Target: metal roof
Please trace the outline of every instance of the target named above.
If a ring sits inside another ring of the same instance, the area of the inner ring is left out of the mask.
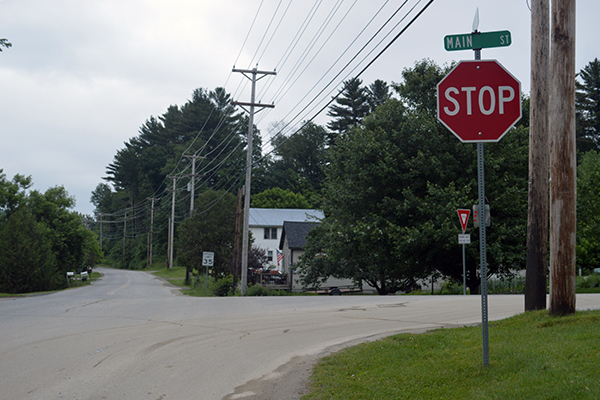
[[[250,214],[249,225],[252,226],[277,227],[282,227],[284,221],[309,222],[317,222],[325,217],[321,210],[307,209],[274,209],[250,208]]]
[[[283,246],[287,237],[288,246],[290,249],[297,250],[303,250],[306,243],[306,237],[309,231],[318,225],[319,225],[319,222],[297,222],[285,221],[283,227],[282,234],[280,240],[279,249],[283,250]]]

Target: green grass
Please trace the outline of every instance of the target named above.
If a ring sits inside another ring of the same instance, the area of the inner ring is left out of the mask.
[[[151,272],[155,275],[165,279],[172,284],[183,288],[182,293],[186,295],[198,297],[212,297],[215,284],[214,279],[210,276],[206,292],[204,283],[205,275],[195,276],[191,278],[197,282],[195,284],[189,285],[185,283],[186,267],[178,267],[176,266],[170,269],[164,268]]]
[[[185,289],[190,289],[190,287],[185,281],[186,271],[186,267],[174,267],[170,269],[166,268],[162,268],[155,271],[150,271],[155,275],[165,279],[170,283],[176,286],[181,287]],[[189,294],[189,290],[184,290],[183,293]]]
[[[16,294],[4,293],[0,293],[0,298],[18,297],[25,297],[28,295],[26,294]]]
[[[168,279],[169,278],[180,278],[185,279],[186,272],[186,268],[184,267],[174,267],[170,269],[166,268],[164,268],[154,271],[152,271],[152,273],[159,277]]]
[[[600,399],[600,311],[582,312],[567,317],[552,317],[545,311],[527,313],[501,321],[490,323],[490,366],[483,367],[481,349],[481,327],[436,330],[423,334],[403,334],[349,348],[323,359],[315,366],[311,384],[312,391],[302,399],[555,399]]]

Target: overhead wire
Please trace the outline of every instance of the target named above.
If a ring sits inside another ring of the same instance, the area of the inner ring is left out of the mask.
[[[397,9],[375,33],[371,37],[332,79],[330,79],[329,83],[323,87],[319,93],[313,97],[311,101],[284,126],[284,130],[286,128],[306,110],[310,105],[319,99],[326,89],[332,85],[336,80],[382,31],[404,6],[407,4],[408,0],[405,0]],[[341,58],[366,29],[366,26],[357,36],[353,41],[330,67],[305,95],[283,118],[284,122],[288,117],[314,89]],[[410,13],[422,0],[419,0],[403,17],[390,32],[397,27],[399,23],[403,21]],[[370,23],[379,13],[383,9],[383,5],[373,18],[368,22]],[[331,94],[335,87],[327,93],[326,96]],[[374,48],[376,48],[382,42],[380,41]],[[342,81],[350,75],[346,74]],[[318,104],[309,111],[309,112],[318,106]],[[389,34],[382,39],[383,41]]]
[[[342,4],[342,0],[337,0],[333,7],[317,31],[304,50],[295,64],[291,69],[291,71],[279,90],[273,97],[272,103],[277,102],[277,94],[285,87],[285,83],[291,81],[302,64],[325,30],[339,9]],[[338,25],[343,21],[349,12],[354,6],[358,0],[354,0],[354,1]],[[308,64],[309,65],[327,42],[328,38]],[[264,88],[265,93],[270,89],[270,84]],[[329,37],[337,30],[337,26],[330,35]]]
[[[395,36],[385,48],[378,53],[376,57],[375,57],[361,70],[357,76],[358,77],[361,75],[386,51],[408,28],[429,6],[435,0],[430,0],[412,20],[406,25],[402,31]],[[286,142],[295,133],[301,130],[307,123],[311,122],[321,113],[334,101],[338,98],[341,92],[334,96],[312,116],[309,120],[305,121],[299,129],[295,129],[293,134],[286,138]],[[208,170],[211,175],[209,176],[214,177],[215,175],[225,162],[227,158],[231,156],[236,149],[238,149],[241,144],[241,142],[226,156],[228,157],[222,160],[216,165],[212,169]],[[296,115],[290,122],[286,124],[284,128],[280,129],[281,133],[285,128],[289,126],[292,121],[294,120],[308,108],[315,100],[319,96],[325,91],[321,90],[317,96],[310,102],[298,113]],[[303,35],[306,30],[307,26],[307,20],[310,22],[314,16],[314,11],[311,15],[310,11],[303,24],[303,30],[301,26],[301,28],[296,35],[296,38],[300,33],[300,36]],[[198,150],[193,154],[201,153],[201,149],[205,149],[210,140],[216,133],[217,129],[214,129],[210,139],[205,142],[202,148]],[[240,177],[245,173],[243,172],[235,179],[226,192],[230,190],[234,187],[236,183],[239,183]],[[206,125],[207,122],[205,122],[204,126],[198,133],[194,139],[192,144],[186,149],[186,151],[190,149],[198,138],[201,133]],[[261,158],[253,163],[254,164],[263,160],[268,156],[274,152],[275,148],[267,153],[263,154]],[[289,51],[286,56],[285,52],[280,61],[281,63],[282,59],[284,63],[287,61],[291,53]],[[225,144],[218,154],[213,160],[214,160],[225,151],[226,146]],[[146,212],[149,208],[145,207],[142,211],[136,211],[135,215],[141,215],[138,213]],[[375,15],[369,22],[369,25],[375,17],[381,10],[389,0],[379,9],[379,10]],[[204,181],[200,179],[197,181],[201,184],[208,182],[209,177]],[[320,7],[321,1],[317,1],[313,6],[312,11],[318,4]],[[374,52],[372,49],[367,55],[361,62],[365,60],[368,56]],[[160,199],[166,197],[164,190],[162,193],[164,195],[157,197]],[[383,40],[391,34],[389,33],[377,44],[379,45]],[[247,40],[249,36],[249,32],[242,47],[245,46]],[[236,57],[236,63],[241,55],[242,50],[241,49],[239,54],[237,59]],[[341,57],[347,52],[350,47],[349,45],[344,52]],[[261,52],[261,58],[268,45],[268,42],[264,49],[262,54]],[[181,163],[181,157],[177,164],[178,168]],[[310,111],[311,112],[319,105],[315,105]],[[211,150],[211,153],[215,151],[219,146],[219,144],[216,148]],[[178,203],[181,204],[185,200],[178,200]],[[228,137],[233,137],[234,133],[230,133]],[[189,194],[183,198],[186,200],[189,198]],[[253,26],[258,14],[258,11],[253,22]],[[148,198],[147,201],[141,202],[142,205],[148,202]],[[297,45],[298,41],[294,42],[294,47]],[[351,59],[354,60],[360,52]],[[262,5],[262,0],[259,8],[259,12]],[[367,28],[365,27],[361,32],[361,34]],[[357,65],[352,71],[356,70],[358,67]],[[325,87],[326,88],[330,86],[331,82]],[[112,214],[117,215],[120,213],[118,212]],[[352,43],[354,43],[357,39],[356,37]],[[348,66],[348,63],[344,68],[345,70]],[[330,69],[326,72],[328,72],[334,67],[330,67]],[[336,76],[336,79],[340,74],[339,72]],[[154,195],[159,194],[157,190]],[[161,186],[163,186],[165,181],[162,182]],[[417,6],[415,5],[411,10],[412,10]],[[321,35],[323,31],[321,29],[320,33]],[[366,47],[364,45],[361,51]],[[211,116],[214,110],[214,108],[211,112]],[[208,166],[205,166],[205,172]],[[182,173],[179,173],[180,179]],[[274,15],[271,19],[273,22]],[[287,12],[287,7],[284,13]],[[374,39],[372,37],[369,42],[372,40]],[[258,51],[258,48],[255,54],[256,55]],[[302,100],[306,98],[305,95]],[[420,0],[417,5],[422,1]],[[322,77],[319,82],[324,78]],[[122,213],[127,212],[126,210]],[[202,211],[196,211],[199,212],[204,212]],[[281,24],[281,19],[279,24]],[[390,21],[388,20],[386,24]],[[395,25],[398,26],[399,23]],[[265,36],[263,34],[263,39]],[[306,58],[304,56],[303,60]],[[315,86],[313,86],[312,91]],[[221,123],[219,121],[219,126]],[[172,171],[174,172],[176,168]],[[337,24],[339,25],[341,22]],[[289,3],[288,6],[289,9]],[[281,5],[281,0],[280,3]],[[270,39],[269,42],[270,44]],[[285,60],[284,58],[285,55]],[[313,58],[314,60],[314,55]],[[339,57],[338,60],[339,62]],[[312,63],[312,58],[311,61]],[[303,71],[304,72],[305,68]],[[208,122],[208,117],[207,120]]]
[[[418,12],[398,34],[365,66],[361,70],[356,76],[357,78],[361,76],[366,70],[372,66],[375,61],[381,57],[389,48],[425,11],[435,0],[429,0],[427,4]],[[308,120],[304,123],[303,123],[301,128],[295,131],[295,133],[299,132],[302,128],[306,126],[311,122],[330,105],[334,101],[340,96],[343,91],[339,91],[337,95],[334,96],[323,106]],[[273,153],[275,149],[272,149],[271,151],[263,156],[263,158]],[[281,145],[291,138],[293,136],[289,136],[279,145]],[[420,4],[421,0],[419,0]],[[415,8],[413,7],[411,10]]]

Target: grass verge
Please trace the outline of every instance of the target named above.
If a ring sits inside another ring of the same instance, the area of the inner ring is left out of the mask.
[[[480,327],[435,330],[424,334],[403,334],[349,348],[323,359],[315,366],[311,382],[311,391],[302,400],[321,399],[560,399],[600,399],[600,329],[600,311],[587,311],[564,317],[552,317],[545,311],[527,313],[504,320],[490,323],[490,366],[482,366]]]
[[[176,266],[170,269],[164,268],[151,272],[155,275],[165,279],[170,283],[177,286],[182,287],[182,293],[186,295],[197,297],[213,297],[214,281],[213,277],[209,277],[209,281],[205,291],[204,279],[205,279],[204,275],[196,276],[192,277],[192,280],[196,283],[191,286],[185,283],[186,267],[176,267]]]

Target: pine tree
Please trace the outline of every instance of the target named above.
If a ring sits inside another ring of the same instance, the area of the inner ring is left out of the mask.
[[[342,134],[354,127],[360,125],[362,121],[369,111],[368,94],[367,89],[361,86],[363,81],[358,78],[353,78],[344,82],[344,86],[341,94],[330,108],[328,115],[334,119],[326,125],[333,133]],[[337,135],[334,134],[330,136],[330,144],[333,144],[334,140]]]
[[[379,106],[387,101],[391,96],[389,89],[389,85],[385,81],[377,79],[368,87],[367,92],[368,97],[367,99],[370,108],[370,112],[373,112]]]
[[[592,150],[600,151],[600,62],[597,58],[583,68],[578,75],[582,82],[576,81],[576,106],[577,128],[577,150],[582,153]]]
[[[7,48],[9,48],[13,45],[5,38],[1,39],[0,40],[0,52],[2,52],[2,47]]]

